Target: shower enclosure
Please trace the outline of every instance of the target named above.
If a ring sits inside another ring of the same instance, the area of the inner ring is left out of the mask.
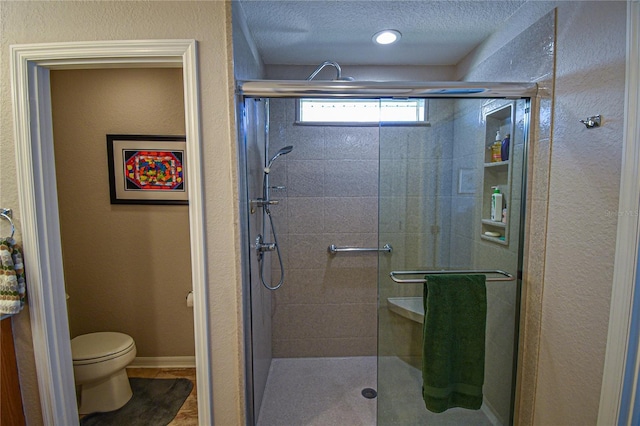
[[[266,417],[265,387],[276,360],[351,360],[356,365],[370,365],[370,384],[377,392],[375,417],[361,424],[512,424],[517,354],[524,201],[530,103],[536,85],[503,84],[255,81],[239,84],[238,113],[241,118],[239,161],[241,173],[244,255],[248,419],[251,424],[272,424]],[[487,302],[483,402],[481,410],[454,408],[438,414],[427,411],[421,395],[422,335],[424,274],[444,271],[480,272],[487,275]],[[369,99],[381,105],[391,98],[421,100],[418,120],[407,122],[301,122],[300,99]],[[491,220],[491,195],[498,186],[504,200],[498,220]],[[492,158],[491,148],[499,132],[501,144],[507,138],[505,158]],[[276,412],[302,410],[303,401],[291,400]],[[293,398],[320,392],[309,379],[306,389],[300,389]],[[361,400],[372,397],[371,389],[351,390]],[[284,272],[285,278],[278,290],[270,291],[260,282],[279,283]],[[275,239],[280,251],[260,245]],[[265,166],[269,177],[265,196]],[[258,205],[265,199],[278,203]],[[275,161],[269,160],[280,152],[282,156]]]

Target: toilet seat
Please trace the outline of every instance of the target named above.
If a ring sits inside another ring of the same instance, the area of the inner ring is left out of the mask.
[[[133,339],[126,334],[114,332],[96,332],[75,337],[71,341],[71,345],[73,365],[85,365],[103,362],[120,357],[135,349],[135,344]]]

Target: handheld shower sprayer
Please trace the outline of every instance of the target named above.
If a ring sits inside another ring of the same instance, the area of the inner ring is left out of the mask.
[[[271,165],[272,165],[275,159],[282,155],[285,155],[291,152],[293,148],[294,147],[290,145],[284,147],[277,152],[276,153],[269,161],[263,171],[267,174],[270,172]]]
[[[265,288],[272,290],[278,289],[284,281],[285,273],[276,231],[274,227],[270,209],[270,204],[277,204],[277,201],[270,200],[270,194],[269,177],[270,169],[274,161],[282,155],[286,155],[292,151],[293,146],[289,145],[284,147],[275,153],[270,159],[264,169],[263,182],[263,197],[258,205],[262,207],[268,219],[273,237],[273,243],[267,243],[263,241],[262,235],[259,235],[256,241],[256,247],[259,264],[260,279]],[[265,266],[264,253],[268,251],[275,251],[278,257],[281,272],[279,282],[275,285],[265,282],[264,275],[264,268]]]
[[[290,145],[284,147],[278,151],[271,158],[264,169],[263,184],[263,200],[266,204],[266,212],[270,215],[268,208],[270,200],[270,194],[269,175],[271,167],[273,163],[276,159],[282,155],[285,155],[291,152],[294,147]]]

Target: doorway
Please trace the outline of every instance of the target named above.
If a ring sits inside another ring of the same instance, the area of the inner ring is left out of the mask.
[[[198,79],[197,75],[196,42],[192,40],[153,40],[149,41],[121,41],[77,43],[57,43],[37,45],[16,45],[11,47],[13,93],[16,128],[16,147],[18,162],[18,179],[24,246],[33,260],[26,268],[30,279],[30,315],[44,423],[78,424],[78,416],[74,390],[60,241],[58,207],[55,185],[55,167],[53,163],[53,135],[51,121],[51,109],[49,69],[105,68],[114,66],[127,67],[149,66],[174,67],[179,63],[183,70],[187,155],[194,161],[187,171],[187,177],[192,184],[189,188],[189,219],[192,277],[194,296],[194,315],[199,421],[203,424],[210,424],[212,416],[212,409],[207,302],[203,204],[202,200],[200,160],[201,156],[200,121],[197,97]]]
[[[115,131],[132,135],[184,135],[184,98],[181,68],[118,68],[82,70],[54,70],[50,72],[55,155],[62,253],[65,267],[65,289],[69,297],[67,304],[71,338],[95,332],[120,332],[132,337],[136,347],[136,357],[127,370],[130,376],[136,367],[160,368],[162,373],[184,374],[188,377],[195,376],[193,309],[186,305],[186,297],[192,289],[188,212],[186,204],[114,204],[110,203],[109,159],[105,135]]]

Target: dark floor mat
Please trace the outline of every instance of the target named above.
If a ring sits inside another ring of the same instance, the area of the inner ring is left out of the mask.
[[[129,378],[133,394],[132,398],[120,409],[104,413],[94,413],[82,418],[80,422],[80,426],[106,426],[113,425],[142,426],[164,426],[171,422],[176,415],[193,388],[193,384],[190,380],[182,378],[178,379],[159,379]]]

